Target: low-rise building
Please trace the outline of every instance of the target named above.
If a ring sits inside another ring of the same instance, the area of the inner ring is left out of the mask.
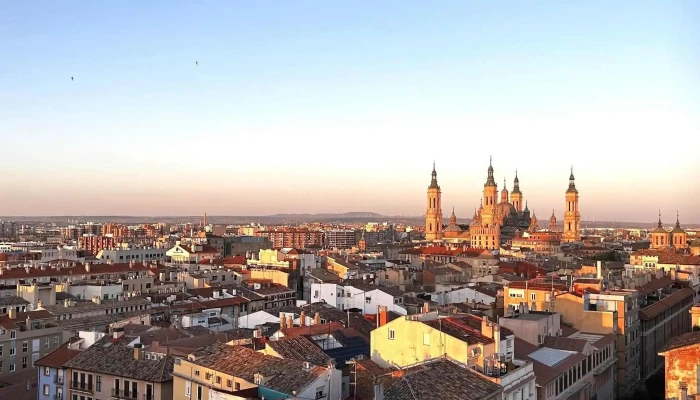
[[[309,362],[266,355],[244,347],[218,343],[214,343],[176,362],[174,370],[174,391],[172,399],[180,400],[227,398],[250,398],[282,399],[294,396],[298,398],[335,400],[341,397],[341,372],[332,365],[321,367]],[[250,396],[251,391],[256,394]]]

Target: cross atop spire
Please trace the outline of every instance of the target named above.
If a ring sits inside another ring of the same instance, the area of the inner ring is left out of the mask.
[[[485,187],[491,187],[496,186],[493,175],[494,171],[493,167],[492,166],[492,158],[490,155],[490,160],[488,169],[487,180]]]
[[[429,189],[435,189],[435,188],[439,189],[439,186],[437,182],[437,175],[435,165],[435,161],[433,161],[433,169],[431,175],[431,183],[429,187]]]
[[[573,164],[571,167],[571,173],[569,179],[569,186],[567,192],[577,192],[577,190],[575,186],[575,180],[573,172]]]

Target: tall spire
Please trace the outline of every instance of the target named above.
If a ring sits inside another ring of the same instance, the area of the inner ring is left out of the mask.
[[[680,228],[679,215],[678,209],[677,211],[677,215],[676,228]]]
[[[512,193],[520,194],[519,181],[517,170],[516,168],[515,173],[514,184],[513,188]]]
[[[661,211],[659,208],[659,215],[658,224],[658,228],[663,228],[663,227],[661,219]]]
[[[493,174],[494,172],[492,165],[492,158],[490,155],[490,160],[489,165],[487,179],[485,186],[497,186],[495,182]]]
[[[569,179],[569,186],[567,192],[577,192],[577,190],[575,186],[575,180],[573,172],[573,164],[571,167],[571,171]]]
[[[435,161],[433,161],[433,168],[431,176],[432,177],[430,187],[429,185],[429,189],[439,189],[439,186],[437,182],[437,175],[435,165]]]

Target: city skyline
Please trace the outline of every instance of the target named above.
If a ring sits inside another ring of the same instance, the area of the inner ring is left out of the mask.
[[[212,2],[210,8],[156,1],[127,3],[53,2],[38,8],[22,3],[0,5],[0,51],[14,58],[0,67],[0,139],[6,149],[0,164],[0,215],[199,215],[204,208],[210,215],[259,215],[364,211],[390,215],[423,215],[433,159],[437,166],[445,217],[454,209],[460,220],[470,219],[481,195],[491,154],[499,191],[505,177],[510,191],[517,168],[524,196],[539,218],[562,217],[570,165],[574,165],[583,220],[655,222],[660,208],[664,225],[673,225],[678,210],[682,224],[700,223],[700,210],[692,201],[700,197],[700,167],[694,143],[700,132],[700,80],[696,72],[699,59],[693,40],[700,32],[690,17],[699,7],[687,2],[587,2],[583,4],[511,3],[507,6],[447,1],[438,8],[419,2],[366,3],[363,7],[318,2],[255,4]]]

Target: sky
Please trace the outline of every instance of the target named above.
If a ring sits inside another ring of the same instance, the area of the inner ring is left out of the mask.
[[[504,177],[511,189],[516,167],[528,207],[544,219],[554,211],[561,219],[570,168],[573,164],[583,220],[654,222],[661,208],[664,221],[671,224],[679,211],[682,221],[700,223],[700,160],[700,3],[693,1],[436,1],[154,1],[28,1],[0,2],[0,215],[243,215],[369,211],[392,215],[424,214],[432,164],[435,160],[446,216],[454,206],[457,217],[470,218],[480,199],[491,155],[500,191]]]

